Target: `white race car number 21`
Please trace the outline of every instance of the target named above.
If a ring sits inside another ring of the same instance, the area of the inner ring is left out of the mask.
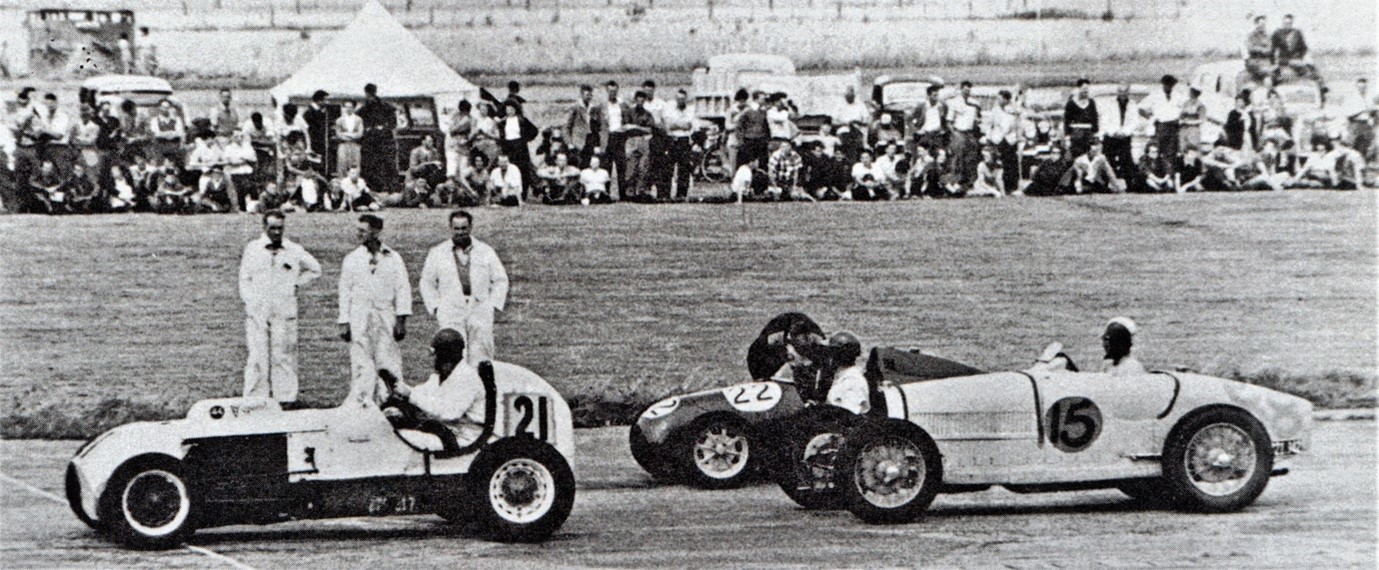
[[[723,393],[728,402],[737,410],[745,412],[759,412],[772,409],[781,400],[782,390],[779,384],[772,382],[760,382],[729,387],[724,389]]]

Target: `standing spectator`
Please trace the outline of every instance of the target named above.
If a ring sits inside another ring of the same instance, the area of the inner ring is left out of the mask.
[[[382,404],[389,392],[379,378],[379,370],[387,370],[396,378],[402,378],[401,352],[398,343],[406,337],[406,322],[412,311],[412,297],[409,277],[401,255],[381,242],[380,236],[385,222],[373,213],[359,216],[357,230],[359,246],[346,255],[342,263],[338,287],[338,323],[340,339],[350,343],[351,381],[347,402]]]
[[[1125,181],[1119,178],[1111,167],[1109,162],[1102,152],[1102,146],[1100,141],[1093,141],[1086,154],[1077,158],[1073,165],[1077,175],[1073,182],[1075,192],[1079,194],[1090,193],[1121,193],[1126,191]]]
[[[185,139],[185,125],[179,113],[169,100],[163,99],[159,104],[159,114],[149,120],[149,131],[152,138],[150,158],[165,158],[176,164],[184,164],[182,145]]]
[[[962,81],[959,94],[948,103],[949,123],[952,130],[952,139],[950,143],[950,152],[953,162],[953,171],[957,176],[960,184],[965,188],[969,188],[976,175],[977,164],[980,160],[978,145],[977,126],[980,119],[980,107],[970,99],[972,85],[971,81]]]
[[[1254,18],[1255,28],[1247,35],[1242,52],[1246,69],[1257,82],[1265,77],[1273,75],[1275,70],[1273,63],[1274,48],[1272,39],[1267,29],[1267,16],[1259,15]]]
[[[606,204],[613,203],[608,188],[610,176],[606,169],[602,169],[599,156],[591,156],[587,167],[581,171],[579,180],[583,191],[581,203],[585,205],[593,204]]]
[[[360,142],[364,134],[364,127],[362,119],[355,113],[355,102],[351,100],[346,100],[341,103],[341,115],[335,120],[335,137],[338,142],[336,168],[338,173],[343,175],[361,165],[361,151]]]
[[[1178,80],[1172,75],[1164,75],[1161,79],[1161,89],[1150,94],[1145,100],[1141,101],[1139,111],[1143,117],[1152,120],[1155,130],[1155,142],[1165,156],[1177,156],[1179,152],[1179,129],[1183,106],[1182,97],[1173,97]]]
[[[1281,73],[1285,69],[1289,70],[1299,77],[1316,78],[1316,73],[1308,57],[1309,48],[1301,31],[1293,27],[1294,23],[1294,18],[1292,14],[1287,14],[1282,18],[1281,27],[1272,34],[1271,41],[1277,73]]]
[[[121,33],[117,45],[117,53],[119,60],[121,74],[131,75],[136,73],[136,65],[133,46],[127,33]]]
[[[44,97],[44,106],[39,110],[38,139],[42,159],[52,161],[58,175],[65,178],[71,173],[71,167],[75,159],[72,147],[72,136],[75,126],[70,117],[58,107],[58,97],[52,93],[46,93]]]
[[[535,168],[531,158],[529,143],[540,135],[540,130],[522,114],[522,106],[510,98],[505,104],[505,114],[500,127],[499,143],[501,154],[507,156],[510,163],[518,167],[522,174],[522,197],[525,201],[529,196],[530,185],[535,179]]]
[[[802,160],[800,156],[794,149],[792,143],[788,140],[778,142],[777,150],[770,155],[768,169],[771,180],[770,184],[774,194],[778,192],[782,199],[790,199],[799,185],[802,166]]]
[[[988,145],[995,145],[995,151],[999,159],[1003,193],[1014,193],[1019,190],[1020,170],[1020,160],[1019,143],[1022,108],[1014,99],[1011,92],[1006,89],[998,92],[999,101],[998,106],[991,112],[991,127],[986,137]]]
[[[102,154],[97,144],[102,128],[100,121],[95,112],[90,106],[82,105],[80,120],[72,133],[72,142],[75,147],[77,156],[76,164],[82,165],[84,173],[94,184],[99,184],[104,167]]]
[[[489,184],[492,193],[497,200],[499,205],[506,206],[520,206],[524,198],[523,189],[523,182],[524,176],[520,168],[512,164],[508,156],[500,152],[498,156],[498,160],[490,175]]]
[[[599,145],[598,131],[600,127],[593,121],[596,115],[593,99],[593,86],[583,83],[579,88],[579,100],[570,107],[565,124],[565,130],[574,153],[576,165],[585,165]]]
[[[869,130],[872,117],[872,110],[867,104],[857,100],[855,88],[849,84],[844,94],[844,104],[839,107],[836,114],[833,118],[840,131],[845,130],[850,133],[856,133],[857,148],[844,151],[845,155],[851,150],[854,157],[856,152],[860,150],[861,142],[869,139]],[[826,148],[825,153],[829,156],[834,156],[835,148]]]
[[[942,86],[936,84],[927,86],[925,100],[916,105],[912,118],[912,145],[924,146],[929,149],[948,148],[948,105],[939,99]]]
[[[1085,153],[1093,140],[1095,140],[1100,121],[1098,110],[1095,101],[1090,98],[1089,89],[1090,81],[1086,78],[1077,79],[1075,93],[1069,100],[1065,107],[1063,119],[1064,133],[1069,142],[1069,153],[1072,159]]]
[[[325,175],[331,172],[329,160],[333,155],[330,151],[330,142],[331,122],[325,104],[326,100],[329,95],[326,91],[317,90],[313,94],[306,110],[301,113],[306,126],[309,144],[308,148],[322,159],[317,168],[318,173]]]
[[[358,112],[363,124],[364,132],[360,142],[362,176],[375,191],[388,192],[396,191],[398,181],[394,132],[397,126],[397,113],[394,107],[380,98],[377,93],[377,86],[371,83],[364,86],[365,102]]]
[[[649,142],[650,136],[656,126],[656,118],[644,107],[649,95],[643,91],[637,91],[634,97],[634,102],[624,119],[624,130],[627,159],[629,164],[629,175],[627,181],[632,187],[631,200],[645,202],[654,201],[649,192],[650,178],[650,153]]]
[[[468,349],[466,357],[471,365],[493,360],[495,354],[493,334],[494,312],[504,310],[509,286],[508,276],[501,260],[491,246],[472,237],[473,217],[466,211],[458,210],[451,213],[449,220],[452,238],[429,249],[420,278],[419,289],[428,312],[435,318],[439,329],[449,328],[458,331],[464,336]]]
[[[244,377],[244,397],[271,397],[281,403],[294,405],[297,396],[296,350],[297,346],[298,290],[321,276],[321,267],[315,258],[298,244],[284,238],[285,216],[276,210],[263,215],[264,235],[248,244],[244,250],[239,271],[239,292],[246,309],[246,340],[248,355]]]
[[[740,141],[734,166],[735,170],[742,165],[756,163],[756,168],[760,168],[766,160],[769,154],[770,126],[766,110],[749,106],[738,113],[734,129]]]
[[[1376,120],[1379,120],[1379,97],[1375,97],[1369,90],[1368,79],[1360,78],[1355,81],[1357,99],[1352,107],[1349,116],[1349,128],[1354,147],[1367,161],[1374,158],[1375,146],[1375,130]]]
[[[740,114],[751,107],[750,96],[746,89],[740,88],[734,93],[733,104],[728,108],[724,128],[724,146],[730,163],[736,164],[739,150],[741,146],[741,138],[736,128]]]
[[[444,126],[445,132],[445,142],[446,176],[457,176],[461,167],[469,157],[474,129],[474,119],[472,115],[473,108],[471,103],[466,100],[460,100],[455,112],[447,114],[449,118]]]
[[[1132,139],[1136,130],[1138,113],[1130,101],[1130,86],[1127,82],[1119,85],[1115,99],[1108,109],[1099,109],[1099,129],[1103,136],[1103,147],[1107,160],[1118,177],[1124,180],[1131,186],[1135,186],[1136,166],[1132,153]]]
[[[276,181],[276,168],[278,153],[278,143],[276,129],[260,112],[253,112],[243,129],[249,137],[250,144],[255,153],[254,182],[256,187],[261,187],[271,181]]]
[[[471,139],[471,150],[484,154],[486,160],[491,163],[495,160],[499,152],[498,141],[499,137],[498,112],[493,104],[486,101],[482,101],[476,105],[478,112],[474,122],[474,130]]]
[[[1138,164],[1138,184],[1132,184],[1129,188],[1133,191],[1140,191],[1153,193],[1168,192],[1174,192],[1173,174],[1170,159],[1162,156],[1157,145],[1153,143],[1147,144]]]
[[[645,80],[642,85],[642,91],[647,94],[647,100],[643,106],[652,116],[653,122],[652,132],[648,141],[648,186],[656,186],[658,196],[663,196],[662,200],[668,200],[670,193],[670,170],[668,166],[668,161],[669,142],[665,131],[663,113],[668,107],[667,101],[656,96],[656,83],[651,80]]]
[[[237,200],[235,206],[235,211],[244,211],[247,199],[258,194],[258,184],[255,177],[257,154],[252,144],[250,134],[242,132],[237,134],[223,147],[223,157],[225,173],[237,190]]]
[[[769,144],[778,144],[784,141],[793,141],[798,132],[797,128],[794,123],[798,113],[794,106],[785,93],[774,93],[769,100],[766,115],[771,142]]]
[[[1235,108],[1229,112],[1224,128],[1224,141],[1227,146],[1237,151],[1246,150],[1253,150],[1254,142],[1257,138],[1258,126],[1253,115],[1250,111],[1248,96],[1242,93],[1235,98]]]
[[[880,149],[893,144],[903,144],[904,136],[901,131],[899,121],[896,121],[892,114],[887,112],[881,112],[877,118],[876,122],[871,126],[869,143],[872,149]]]
[[[1179,135],[1180,149],[1196,148],[1202,143],[1201,132],[1202,121],[1210,120],[1205,105],[1200,99],[1201,91],[1194,87],[1188,89],[1188,96],[1182,107]]]
[[[598,125],[599,140],[603,143],[603,158],[609,168],[610,173],[618,183],[619,200],[627,200],[629,196],[627,184],[628,179],[624,123],[629,107],[619,99],[619,84],[611,79],[605,85],[606,99],[598,105],[591,108],[591,123]]]
[[[977,176],[971,189],[965,195],[974,197],[1002,197],[1006,194],[1002,189],[1003,180],[1001,164],[998,159],[995,147],[988,144],[983,146],[981,150],[983,159],[978,166]]]
[[[156,76],[159,68],[159,64],[157,52],[157,48],[150,35],[150,31],[148,27],[144,26],[139,28],[139,37],[137,50],[139,58],[138,65],[138,71],[143,74],[147,75]]]
[[[521,110],[527,101],[524,97],[520,95],[521,86],[519,81],[513,80],[509,80],[506,85],[507,93],[502,103],[505,107],[507,103],[513,103]]]
[[[669,169],[674,169],[675,199],[682,201],[687,200],[694,166],[694,158],[702,150],[692,140],[697,119],[694,109],[689,106],[688,94],[685,90],[679,89],[673,105],[662,111],[662,118],[669,141]],[[669,184],[661,194],[661,198],[669,200],[671,196]]]
[[[219,92],[220,104],[213,118],[214,131],[217,136],[226,137],[232,136],[240,126],[242,122],[232,103],[232,91],[228,88],[222,88]]]

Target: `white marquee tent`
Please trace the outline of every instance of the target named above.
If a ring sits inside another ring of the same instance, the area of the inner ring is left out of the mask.
[[[415,96],[434,96],[439,109],[451,108],[462,98],[477,100],[480,89],[456,72],[424,45],[375,0],[368,0],[349,25],[342,30],[310,61],[270,91],[280,106],[294,96],[309,96],[317,90],[325,90],[333,96],[351,95],[362,96],[364,84],[376,83],[380,97]]]

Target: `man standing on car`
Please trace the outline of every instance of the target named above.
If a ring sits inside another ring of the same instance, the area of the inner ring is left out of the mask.
[[[264,235],[248,244],[244,250],[239,271],[239,291],[246,310],[246,340],[248,355],[244,376],[244,397],[270,397],[284,404],[295,404],[298,388],[296,365],[298,290],[321,276],[321,267],[315,258],[298,244],[284,238],[285,216],[281,211],[269,211],[263,215]]]
[[[1128,317],[1117,317],[1109,320],[1102,338],[1106,363],[1103,371],[1115,376],[1122,376],[1147,373],[1144,367],[1131,353],[1133,338],[1138,326]]]
[[[350,343],[351,385],[347,401],[366,401],[371,399],[380,405],[387,396],[387,389],[379,380],[378,370],[387,370],[396,377],[402,377],[401,353],[397,343],[405,338],[407,317],[411,314],[412,299],[410,282],[405,264],[399,253],[382,243],[380,237],[384,224],[381,218],[371,213],[358,218],[357,234],[360,245],[344,257],[338,285],[338,324],[340,338]]]
[[[494,311],[504,311],[509,285],[508,277],[503,264],[493,248],[481,241],[472,238],[473,217],[466,211],[458,210],[451,213],[449,220],[452,238],[429,249],[421,275],[419,289],[428,312],[436,318],[439,328],[450,328],[459,331],[465,338],[470,363],[474,364],[495,358],[493,333]]]

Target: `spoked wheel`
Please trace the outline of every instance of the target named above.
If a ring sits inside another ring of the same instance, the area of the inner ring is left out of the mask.
[[[721,489],[739,486],[751,479],[753,460],[752,442],[744,424],[736,418],[729,416],[709,416],[698,419],[685,428],[678,436],[674,451],[682,465],[683,476],[687,484],[708,489]]]
[[[1264,490],[1272,471],[1273,455],[1270,440],[1262,424],[1248,413],[1238,409],[1224,408],[1207,411],[1184,420],[1170,435],[1163,458],[1167,483],[1181,508],[1206,512],[1228,512],[1238,510],[1252,503]]]
[[[862,420],[848,411],[831,406],[817,406],[808,408],[787,422],[782,430],[786,435],[782,444],[779,459],[773,463],[773,477],[780,488],[795,502],[806,509],[838,509],[844,506],[837,485],[837,462],[847,440],[845,433]]]
[[[107,485],[99,503],[99,517],[105,529],[116,539],[134,548],[157,549],[174,547],[185,541],[195,530],[193,511],[194,503],[180,463],[169,457],[152,457],[133,460],[118,469]]]
[[[942,477],[941,457],[932,439],[921,429],[907,422],[892,420],[862,427],[850,434],[848,445],[839,456],[840,491],[851,512],[866,522],[876,524],[891,524],[911,522],[920,516],[936,496]]]
[[[715,183],[724,183],[730,180],[733,174],[730,170],[730,165],[726,163],[725,156],[722,147],[716,146],[703,153],[699,162],[700,168],[700,172],[705,181]]]
[[[564,456],[548,444],[528,438],[513,438],[497,442],[483,451],[473,464],[467,478],[467,503],[473,507],[479,530],[489,539],[504,542],[536,542],[544,540],[562,525],[572,509],[575,492],[574,477]]]

